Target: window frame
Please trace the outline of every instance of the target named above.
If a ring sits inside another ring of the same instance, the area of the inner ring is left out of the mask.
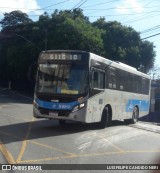
[[[105,70],[94,67],[91,67],[91,83],[90,81],[91,85],[92,90],[93,89],[104,90],[106,87],[106,74]],[[97,72],[98,72],[98,85],[99,86],[95,87],[94,82],[94,73]],[[103,74],[102,77],[103,75],[102,79],[103,77],[103,84],[102,82],[103,87],[101,87],[101,78],[100,80],[101,74]]]

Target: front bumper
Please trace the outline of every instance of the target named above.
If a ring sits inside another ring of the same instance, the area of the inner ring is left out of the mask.
[[[86,106],[81,109],[77,110],[78,111],[72,112],[67,110],[65,111],[66,110],[61,111],[57,110],[49,110],[41,108],[37,108],[34,104],[33,109],[33,116],[37,118],[46,118],[51,119],[64,120],[75,121],[82,122],[86,122]],[[50,114],[50,112],[54,112],[56,114],[52,115]]]

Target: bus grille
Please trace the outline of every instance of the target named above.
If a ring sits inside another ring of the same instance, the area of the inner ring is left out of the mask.
[[[50,110],[42,108],[39,108],[40,113],[43,114],[49,115],[49,112],[58,112],[58,116],[63,116],[67,117],[70,115],[68,114],[72,112],[71,111],[65,110]]]

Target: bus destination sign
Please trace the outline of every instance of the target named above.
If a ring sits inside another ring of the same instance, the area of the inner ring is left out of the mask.
[[[81,59],[81,55],[79,54],[73,54],[59,53],[43,53],[40,55],[40,59],[43,60],[67,60],[80,61]]]

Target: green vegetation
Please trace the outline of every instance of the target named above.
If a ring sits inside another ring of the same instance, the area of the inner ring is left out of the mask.
[[[0,81],[9,81],[9,80],[20,83],[28,83],[27,74],[29,65],[36,62],[40,51],[48,49],[68,49],[89,51],[115,61],[120,61],[135,67],[139,69],[143,67],[143,72],[148,72],[153,67],[155,55],[154,46],[151,42],[141,40],[139,33],[130,27],[124,26],[120,23],[116,21],[108,22],[103,18],[99,19],[92,24],[87,17],[83,13],[81,9],[75,9],[72,11],[61,11],[55,10],[53,14],[50,16],[46,13],[40,16],[38,21],[35,22],[30,19],[27,14],[20,11],[14,11],[9,13],[5,13],[3,18],[0,22],[2,29],[0,33]]]

